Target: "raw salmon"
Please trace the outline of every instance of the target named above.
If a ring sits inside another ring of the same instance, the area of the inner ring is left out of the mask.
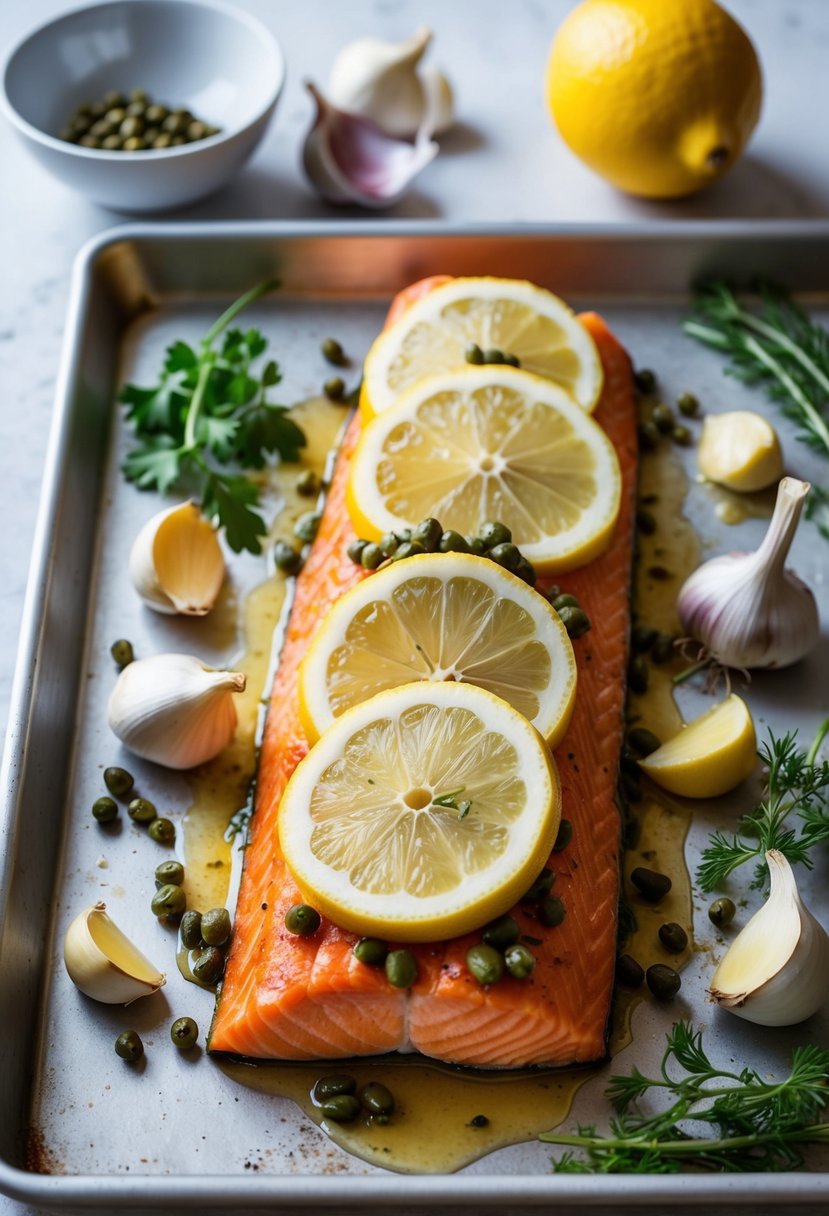
[[[567,914],[561,926],[543,929],[524,906],[513,911],[524,933],[540,940],[530,980],[507,979],[483,989],[465,968],[465,953],[480,935],[411,948],[418,961],[418,980],[409,992],[391,988],[382,970],[361,964],[351,955],[355,937],[327,922],[310,938],[294,937],[284,929],[284,913],[301,898],[278,850],[276,824],[280,798],[290,774],[307,750],[298,712],[297,670],[319,620],[338,597],[365,574],[345,554],[353,534],[344,505],[345,483],[361,425],[355,416],[343,442],[318,536],[298,581],[281,662],[274,685],[260,759],[255,806],[235,920],[233,942],[209,1040],[209,1049],[268,1059],[326,1059],[412,1049],[439,1059],[486,1068],[594,1061],[604,1056],[614,968],[620,871],[620,820],[615,795],[623,727],[636,466],[635,408],[631,368],[627,354],[596,314],[581,317],[598,346],[605,372],[604,389],[595,416],[616,446],[623,475],[622,504],[614,539],[608,551],[585,568],[560,578],[561,587],[579,596],[594,628],[575,644],[580,688],[570,728],[556,753],[563,789],[563,813],[573,824],[572,842],[549,861]],[[446,280],[442,275],[415,285],[393,302],[389,322],[418,295]]]

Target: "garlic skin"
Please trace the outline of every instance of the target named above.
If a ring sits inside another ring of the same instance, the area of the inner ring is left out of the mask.
[[[781,668],[797,662],[813,648],[821,634],[817,604],[811,590],[784,565],[810,485],[787,476],[780,481],[774,513],[764,540],[755,553],[731,553],[706,562],[690,575],[679,592],[677,603],[678,616],[685,632],[704,646],[709,655],[725,666],[740,668]]]
[[[405,193],[414,178],[437,154],[438,146],[421,127],[413,142],[388,136],[370,120],[333,107],[310,81],[307,86],[317,105],[317,114],[303,148],[303,163],[308,178],[325,200],[335,204],[355,204],[372,209],[381,209],[393,204]]]
[[[717,415],[709,414],[705,418],[697,452],[697,460],[700,473],[708,480],[740,493],[750,493],[766,488],[779,481],[784,471],[782,450],[776,430],[765,418],[751,411],[735,411]]]
[[[225,576],[225,561],[214,529],[191,500],[156,513],[143,527],[134,541],[129,558],[129,576],[135,588],[147,606],[160,613],[205,616],[215,604]]]
[[[230,742],[236,728],[237,716],[232,694],[244,691],[247,682],[244,674],[211,669],[193,656],[178,654],[164,654],[134,661],[121,671],[109,700],[108,711],[109,726],[126,747],[137,755],[173,769],[186,770],[212,759]]]
[[[376,38],[363,38],[348,44],[338,54],[332,67],[328,85],[328,99],[338,108],[372,120],[386,135],[412,140],[424,125],[429,135],[444,131],[452,124],[454,107],[451,87],[445,76],[433,69],[420,74],[417,67],[432,39],[432,30],[422,25],[412,38],[398,43],[387,42]]]
[[[68,928],[64,940],[64,962],[71,980],[84,994],[102,1003],[126,1005],[141,997],[151,995],[164,985],[166,978],[135,946],[109,917],[104,903],[100,902],[78,914]]]
[[[766,903],[750,920],[734,940],[715,971],[710,984],[709,995],[721,1006],[737,1016],[758,1025],[775,1026],[792,1026],[813,1015],[821,1006],[829,989],[829,936],[800,899],[795,879],[789,863],[782,853],[774,850],[765,853],[770,875],[770,892]]]

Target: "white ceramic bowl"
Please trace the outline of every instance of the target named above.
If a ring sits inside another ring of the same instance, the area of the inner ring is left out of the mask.
[[[261,140],[274,109],[285,78],[284,60],[277,41],[259,21],[220,0],[113,0],[65,13],[32,32],[13,49],[3,68],[0,102],[31,153],[54,175],[99,203],[118,210],[145,213],[176,208],[211,193],[230,179]],[[222,133],[205,140],[168,149],[126,153],[85,148],[56,137],[78,104],[99,99],[110,89],[125,93],[143,88],[155,102],[189,110]]]

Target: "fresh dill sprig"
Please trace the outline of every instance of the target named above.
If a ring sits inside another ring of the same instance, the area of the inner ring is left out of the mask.
[[[696,877],[699,887],[706,893],[721,885],[734,870],[747,862],[759,858],[751,885],[755,890],[764,886],[768,873],[764,855],[771,848],[782,852],[791,863],[801,862],[811,869],[813,864],[811,852],[816,845],[829,839],[829,761],[817,762],[817,753],[829,727],[829,718],[821,726],[811,746],[806,751],[798,747],[796,730],[778,738],[770,731],[768,742],[761,745],[759,754],[768,771],[763,797],[753,810],[741,818],[735,833],[713,832],[702,854]]]
[[[568,1150],[552,1164],[559,1173],[676,1173],[686,1167],[724,1172],[777,1171],[796,1168],[803,1163],[803,1150],[811,1143],[829,1142],[829,1124],[819,1120],[829,1098],[829,1051],[812,1045],[793,1050],[790,1074],[781,1081],[767,1081],[749,1067],[736,1072],[714,1066],[703,1047],[702,1034],[683,1021],[671,1027],[658,1078],[647,1077],[634,1068],[628,1076],[612,1076],[606,1095],[618,1114],[610,1120],[609,1135],[599,1134],[595,1125],[580,1126],[576,1135],[564,1135],[554,1131],[540,1135],[542,1141],[563,1146]],[[643,1098],[660,1095],[670,1100],[654,1113],[640,1109]],[[712,1128],[712,1135],[699,1135],[700,1125]]]

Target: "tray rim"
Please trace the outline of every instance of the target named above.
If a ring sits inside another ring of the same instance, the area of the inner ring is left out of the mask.
[[[97,261],[112,246],[127,242],[266,239],[287,241],[320,237],[398,238],[577,239],[606,243],[628,240],[656,244],[666,241],[749,242],[764,240],[782,244],[806,238],[829,242],[829,219],[788,220],[692,220],[604,224],[470,224],[415,221],[236,221],[129,223],[104,230],[82,245],[74,261],[39,503],[28,575],[0,774],[0,915],[5,909],[21,823],[16,811],[34,688],[34,676],[50,571],[50,538],[56,517],[74,384],[80,366],[80,341]],[[555,1201],[581,1207],[592,1203],[685,1205],[716,1198],[722,1203],[757,1205],[758,1195],[801,1205],[824,1202],[829,1196],[829,1173],[637,1176],[543,1176],[487,1174],[345,1176],[303,1175],[186,1175],[182,1176],[37,1174],[16,1167],[0,1156],[0,1193],[23,1202],[45,1203],[54,1209],[81,1204],[93,1209],[149,1207],[164,1202],[175,1207],[265,1207],[282,1200],[306,1208],[335,1201],[344,1207],[421,1202],[425,1207],[474,1205],[491,1208],[508,1203],[533,1205]]]

